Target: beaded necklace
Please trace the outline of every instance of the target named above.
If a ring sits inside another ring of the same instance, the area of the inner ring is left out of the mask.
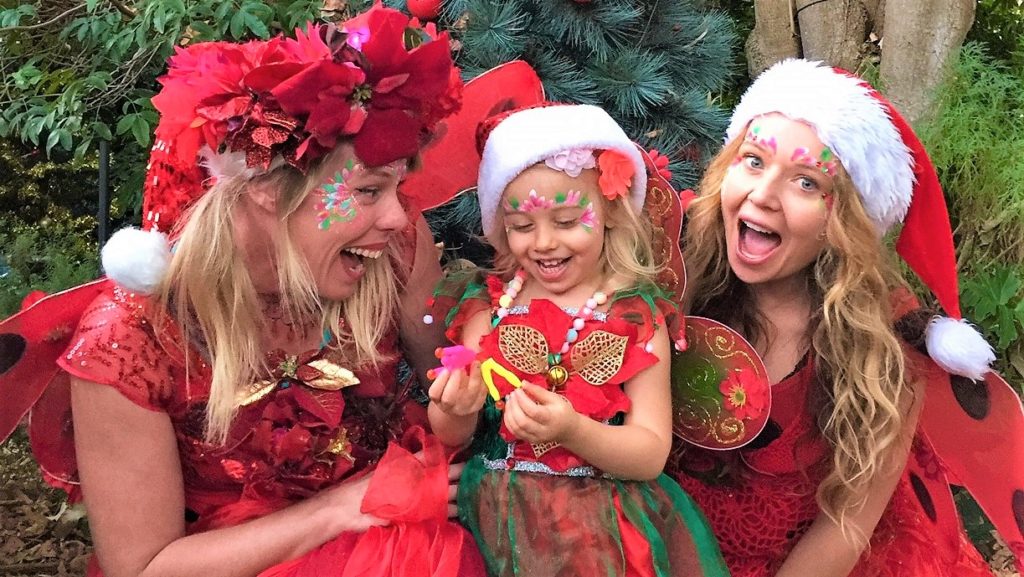
[[[578,340],[580,331],[584,328],[586,321],[592,317],[596,308],[606,303],[609,297],[603,292],[599,290],[584,302],[584,306],[579,308],[573,318],[571,327],[567,330],[565,338],[558,352],[548,354],[548,370],[546,376],[546,380],[552,391],[558,392],[568,379],[569,373],[562,364],[562,356],[568,353],[571,344]],[[521,268],[506,285],[504,293],[498,300],[498,307],[495,312],[495,317],[492,322],[493,328],[509,314],[509,310],[522,288],[527,276]]]

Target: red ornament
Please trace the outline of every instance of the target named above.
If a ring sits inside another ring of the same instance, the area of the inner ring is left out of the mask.
[[[440,8],[441,0],[407,0],[407,8],[412,15],[423,20],[433,20],[437,18]]]

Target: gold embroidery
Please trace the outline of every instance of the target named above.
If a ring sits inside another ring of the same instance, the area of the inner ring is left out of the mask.
[[[539,458],[546,453],[558,447],[559,443],[552,441],[541,443],[532,443],[531,446],[533,450],[536,457]]]
[[[585,338],[575,344],[571,351],[571,359],[574,370],[582,378],[592,385],[602,385],[612,378],[622,367],[628,341],[628,337],[596,329]]]

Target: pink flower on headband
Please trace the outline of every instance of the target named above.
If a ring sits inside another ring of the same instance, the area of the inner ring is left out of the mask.
[[[611,201],[628,197],[632,178],[635,172],[635,167],[631,159],[622,153],[611,149],[602,152],[598,157],[597,162],[600,173],[599,180],[599,186],[604,196]]]
[[[582,170],[594,168],[596,164],[592,149],[579,148],[577,149],[570,149],[559,152],[545,159],[545,164],[552,169],[565,172],[570,177],[575,178],[579,176]]]

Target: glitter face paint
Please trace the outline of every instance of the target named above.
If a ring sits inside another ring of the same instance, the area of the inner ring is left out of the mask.
[[[320,187],[321,197],[317,205],[319,222],[318,227],[322,230],[327,230],[333,223],[344,223],[351,222],[357,215],[356,200],[346,182],[351,177],[353,172],[361,168],[350,160],[340,172],[336,172],[330,181]]]
[[[760,134],[761,130],[760,126],[756,125],[751,127],[746,134],[745,139],[746,140],[770,150],[774,153],[777,153],[777,142],[775,136],[765,138]]]
[[[794,150],[790,160],[814,167],[818,169],[823,173],[830,176],[834,175],[837,169],[837,162],[834,155],[828,146],[825,146],[820,154],[818,160],[812,157],[809,150],[805,147],[799,147]]]

